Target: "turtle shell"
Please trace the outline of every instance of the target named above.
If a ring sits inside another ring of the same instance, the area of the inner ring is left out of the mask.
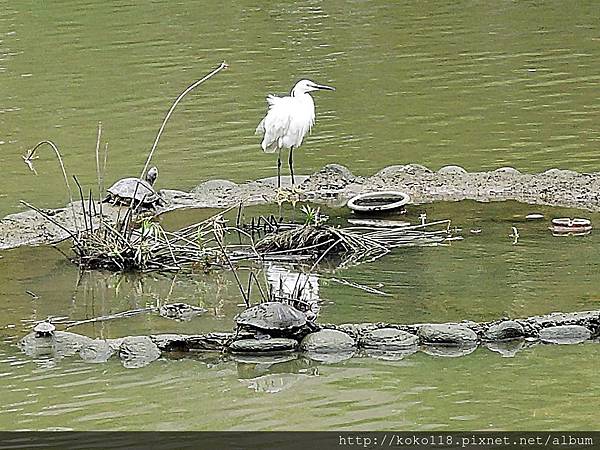
[[[109,194],[118,199],[123,201],[130,202],[133,198],[137,202],[142,202],[146,204],[155,202],[159,197],[151,185],[147,181],[136,178],[130,177],[121,179],[116,182],[110,187],[107,190]]]
[[[55,331],[56,328],[52,323],[44,321],[39,323],[34,327],[33,331],[38,334],[42,335],[46,335],[50,334]]]
[[[279,302],[265,302],[247,309],[238,315],[235,319],[238,326],[244,326],[264,330],[289,330],[302,327],[307,321],[305,314],[293,307],[287,304]]]

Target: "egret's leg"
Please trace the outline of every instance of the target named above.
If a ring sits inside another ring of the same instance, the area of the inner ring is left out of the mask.
[[[281,149],[278,149],[277,172],[277,192],[275,198],[276,202],[280,205],[284,202],[288,200],[287,194],[281,186]]]
[[[289,152],[289,157],[288,161],[290,170],[292,188],[294,187],[295,183],[293,165],[293,148],[295,147],[291,146]]]
[[[277,171],[277,186],[279,190],[281,187],[281,164],[282,166],[281,159],[281,149],[278,149]]]

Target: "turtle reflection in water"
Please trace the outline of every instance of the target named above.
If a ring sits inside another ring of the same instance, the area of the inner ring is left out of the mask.
[[[254,333],[258,339],[263,338],[268,338],[273,336],[292,337],[301,336],[317,328],[313,323],[309,321],[304,313],[289,305],[281,302],[265,302],[249,308],[236,316],[235,320],[237,325],[238,331],[243,330],[250,331]]]
[[[206,312],[207,310],[203,308],[186,304],[187,303],[171,303],[169,304],[165,304],[159,307],[159,315],[166,318],[177,320],[181,320],[186,321],[197,315],[199,315]]]
[[[154,208],[164,203],[163,199],[156,192],[153,187],[158,175],[158,170],[155,166],[148,170],[145,180],[131,177],[120,179],[107,189],[107,195],[104,201],[114,204],[129,205],[133,203],[135,207],[150,208]]]

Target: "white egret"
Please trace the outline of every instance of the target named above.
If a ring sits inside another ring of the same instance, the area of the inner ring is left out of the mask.
[[[293,150],[301,145],[304,138],[310,131],[315,121],[315,108],[313,99],[309,93],[318,90],[336,90],[332,87],[318,84],[305,79],[298,82],[291,91],[290,96],[280,97],[273,95],[267,95],[268,111],[256,128],[256,134],[263,133],[263,138],[261,145],[263,151],[269,153],[278,152],[277,170],[278,176],[278,188],[281,188],[281,149],[289,148],[289,165],[292,184],[295,185],[293,166]]]

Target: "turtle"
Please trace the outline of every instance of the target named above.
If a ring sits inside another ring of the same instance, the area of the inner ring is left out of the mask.
[[[37,324],[33,329],[36,338],[52,337],[56,328],[51,322],[47,321],[42,321]]]
[[[244,329],[254,331],[257,337],[294,335],[306,325],[311,325],[305,314],[297,309],[285,303],[273,301],[271,302],[265,302],[249,308],[236,316],[235,320],[239,330]]]
[[[152,188],[158,176],[158,169],[152,166],[148,171],[144,180],[137,178],[130,177],[121,179],[117,181],[107,189],[107,195],[103,201],[117,204],[130,205],[134,200],[134,204],[142,207],[153,208],[162,204],[163,200],[157,192]]]

